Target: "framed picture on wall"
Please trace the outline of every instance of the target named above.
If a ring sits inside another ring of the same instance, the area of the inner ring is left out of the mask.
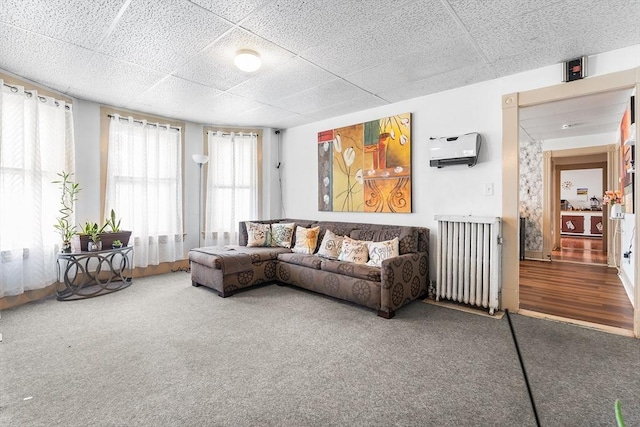
[[[621,162],[621,169],[620,178],[623,195],[625,213],[634,213],[634,205],[635,197],[634,193],[635,159],[635,148],[632,142],[633,137],[632,132],[635,132],[632,126],[634,115],[633,115],[635,104],[635,97],[631,96],[628,106],[624,113],[620,126]]]

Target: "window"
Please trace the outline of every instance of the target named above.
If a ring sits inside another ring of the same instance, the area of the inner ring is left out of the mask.
[[[72,173],[74,168],[73,118],[70,103],[43,96],[36,91],[25,90],[22,86],[7,84],[0,78],[0,281],[0,297],[20,294],[27,290],[42,289],[56,281],[56,254],[60,248],[61,240],[53,226],[58,215],[60,192],[52,181],[58,178],[57,174],[63,171]]]
[[[258,160],[260,152],[259,135],[255,133],[207,131],[207,143],[210,160],[207,165],[205,223],[205,246],[219,246],[238,243],[238,222],[247,220],[258,219],[260,199],[259,195],[260,169]]]
[[[122,230],[131,230],[134,244],[134,267],[142,267],[184,259],[183,235],[182,168],[182,128],[166,124],[150,123],[145,120],[137,120],[132,117],[121,117],[118,113],[110,116],[109,126],[105,210],[105,216],[113,209],[122,221],[121,226]]]

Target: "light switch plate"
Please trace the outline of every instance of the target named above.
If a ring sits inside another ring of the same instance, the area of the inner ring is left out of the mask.
[[[494,194],[494,190],[493,183],[486,183],[484,186],[484,195],[487,196],[491,196]]]

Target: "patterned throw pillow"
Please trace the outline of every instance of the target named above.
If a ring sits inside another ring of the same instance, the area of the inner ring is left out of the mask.
[[[258,223],[248,222],[246,223],[247,233],[247,247],[262,246],[271,246],[271,228],[269,224],[264,224]]]
[[[354,240],[345,236],[343,240],[342,248],[337,260],[351,262],[358,264],[366,264],[368,260],[368,244],[372,242]]]
[[[313,254],[316,246],[320,228],[321,227],[317,226],[312,228],[304,228],[297,225],[295,236],[295,245],[292,249],[293,252],[305,254]]]
[[[291,248],[293,235],[295,224],[293,223],[275,223],[271,225],[271,247],[278,247]]]
[[[381,267],[382,261],[391,258],[399,256],[399,240],[397,237],[391,240],[380,242],[375,242],[369,243],[368,248],[369,261],[365,264],[372,266]]]
[[[331,230],[327,230],[324,236],[319,249],[317,255],[323,257],[330,259],[337,259],[340,253],[342,245],[343,240],[343,236],[338,236],[334,234]]]

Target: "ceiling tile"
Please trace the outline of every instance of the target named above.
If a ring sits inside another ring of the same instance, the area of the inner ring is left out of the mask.
[[[361,98],[368,93],[343,80],[337,79],[295,94],[288,97],[277,100],[273,103],[276,106],[294,112],[303,114],[335,105],[343,103],[355,98]]]
[[[486,65],[473,65],[440,74],[396,88],[377,94],[382,98],[390,102],[397,102],[426,95],[472,84],[492,79],[493,71]]]
[[[316,120],[321,120],[365,110],[388,104],[387,102],[375,96],[368,94],[359,98],[351,99],[345,102],[328,107],[308,112],[306,115],[312,117]]]
[[[20,76],[60,91],[64,92],[82,65],[88,62],[92,54],[90,50],[77,46],[0,23],[0,68]],[[50,54],[56,52],[55,56]]]
[[[380,26],[384,25],[384,15],[394,8],[407,2],[402,0],[379,2],[320,0],[275,0],[253,14],[243,21],[242,26],[259,35],[270,40],[283,47],[297,53],[333,40],[343,40],[352,37],[356,28],[363,25],[368,27],[370,22],[378,22]]]
[[[72,82],[70,89],[70,93],[84,99],[82,95],[84,91],[95,94],[103,94],[110,97],[121,97],[123,102],[131,102],[164,77],[163,74],[145,68],[96,53],[91,59],[77,79]]]
[[[282,117],[275,121],[271,123],[270,127],[277,129],[285,129],[302,125],[315,121],[315,119],[308,117],[304,115],[300,115],[296,114],[291,116],[286,117]]]
[[[368,91],[379,94],[404,85],[425,79],[432,76],[456,69],[466,67],[475,62],[480,62],[475,50],[465,37],[458,36],[446,41],[431,44],[421,51],[404,55],[382,64],[358,72],[347,76],[347,80]]]
[[[451,37],[458,37],[457,24],[440,2],[412,2],[387,13],[378,15],[376,19],[359,21],[358,25],[352,25],[344,37],[333,39],[303,51],[301,56],[338,75],[350,74],[413,52],[419,52],[433,45],[441,45]]]
[[[291,59],[295,55],[242,29],[235,29],[203,51],[178,70],[175,75],[201,84],[223,90],[231,88],[245,81],[259,76]],[[262,67],[254,73],[248,73],[238,70],[233,63],[236,54],[239,49],[250,49],[259,53],[262,60]]]
[[[292,113],[289,111],[270,106],[264,106],[259,108],[236,115],[233,121],[239,125],[256,126],[262,126],[269,127],[270,124],[276,122],[285,118],[298,116],[298,114]]]
[[[251,97],[262,102],[271,103],[279,99],[289,96],[313,86],[319,85],[335,79],[335,75],[325,71],[312,64],[307,61],[300,58],[295,58],[270,72],[264,73],[252,79],[248,80],[229,90],[229,92],[240,96]]]
[[[175,2],[164,2],[160,8],[156,0],[138,0],[132,2],[129,8],[116,27],[114,31],[101,48],[102,52],[114,57],[159,71],[172,72],[232,27],[232,25],[209,12],[187,1]]]
[[[235,119],[248,111],[255,110],[265,105],[250,99],[240,97],[226,93],[224,93],[210,100],[205,100],[199,103],[192,105],[187,111],[197,113],[208,118],[207,123],[232,124]]]
[[[560,2],[547,0],[536,2],[500,0],[482,3],[468,0],[451,0],[452,6],[483,52],[491,63],[508,63],[512,58],[521,63],[521,67],[512,67],[515,72],[556,63],[579,56],[599,53],[619,47],[624,43],[629,45],[640,42],[640,31],[627,31],[635,26],[640,18],[640,4],[629,1],[618,1],[612,10],[612,3],[595,0],[569,0]],[[505,75],[503,67],[499,75]],[[535,67],[531,67],[530,62],[536,63]],[[541,53],[546,57],[540,58]]]
[[[183,110],[194,104],[199,104],[205,102],[212,102],[214,98],[222,93],[221,91],[173,76],[168,76],[146,91],[138,97],[137,101],[144,104],[153,105]]]
[[[95,49],[123,4],[126,0],[107,0],[97,1],[75,0],[3,0],[0,9],[0,21],[37,33],[91,49]]]
[[[190,0],[194,3],[212,12],[217,15],[235,23],[239,22],[253,11],[270,0],[235,0],[231,2],[222,2],[218,0]]]

